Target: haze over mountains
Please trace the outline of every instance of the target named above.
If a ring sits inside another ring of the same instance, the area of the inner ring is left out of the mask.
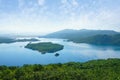
[[[111,30],[90,30],[86,29],[76,30],[70,29],[67,29],[63,30],[51,33],[47,35],[43,36],[40,37],[47,38],[56,38],[67,39],[68,41],[72,41],[78,43],[86,43],[98,45],[120,45],[120,32],[118,32]],[[15,37],[14,38],[12,37],[6,36],[8,37],[0,37],[0,43],[7,43],[16,42]],[[34,41],[30,39],[31,40],[22,40],[25,41]]]
[[[67,39],[74,42],[81,43],[89,43],[93,44],[108,45],[120,45],[120,33],[115,31],[109,30],[89,30],[85,29],[79,30],[66,29],[61,31],[60,31],[49,34],[43,37],[48,38],[60,38]]]
[[[100,35],[104,34],[109,35],[119,34],[120,33],[112,30],[91,30],[85,29],[77,30],[69,29],[66,29],[59,31],[49,34],[43,37],[57,38],[72,38],[70,37],[78,38],[79,36],[79,38],[92,36],[96,35]]]

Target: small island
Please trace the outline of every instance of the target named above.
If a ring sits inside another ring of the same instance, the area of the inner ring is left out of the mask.
[[[22,42],[33,41],[39,41],[39,40],[35,38],[30,38],[32,39],[17,39],[16,42]]]
[[[40,52],[43,54],[48,53],[53,53],[63,49],[65,47],[62,45],[49,42],[43,42],[41,43],[30,43],[25,46],[25,48],[26,48],[39,51]]]

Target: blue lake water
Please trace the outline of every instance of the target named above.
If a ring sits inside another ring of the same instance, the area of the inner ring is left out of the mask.
[[[64,49],[63,50],[56,52],[60,54],[60,55],[56,57],[55,54],[56,53],[51,53],[41,54],[40,52],[31,50],[29,49],[24,48],[24,46],[28,44],[30,42],[18,42],[7,44],[0,44],[0,65],[16,66],[20,66],[24,64],[45,64],[58,63],[75,62],[85,62],[89,60],[101,59],[114,58],[120,58],[120,47],[116,46],[98,46],[92,45],[81,43],[66,42],[65,40],[61,39],[54,39],[44,38],[40,38],[40,41],[37,42],[49,42],[58,43],[64,45]]]

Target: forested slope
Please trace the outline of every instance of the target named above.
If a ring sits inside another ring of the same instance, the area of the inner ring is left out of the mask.
[[[8,66],[0,66],[0,80],[120,80],[120,59],[110,59],[106,60],[93,60],[88,62],[82,63],[71,62],[62,64],[60,63],[56,64],[42,65],[38,64],[32,65],[25,65],[21,67],[12,66],[6,67]]]

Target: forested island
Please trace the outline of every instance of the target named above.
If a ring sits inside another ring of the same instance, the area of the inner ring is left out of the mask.
[[[28,49],[36,50],[42,53],[53,53],[63,49],[65,47],[62,45],[49,42],[43,42],[41,43],[30,43],[25,46],[25,48],[30,48]]]
[[[16,66],[0,66],[0,80],[120,80],[120,59],[110,59],[104,60],[100,59],[102,60],[94,60],[83,63],[75,62],[71,62],[62,64],[60,63],[56,64],[42,65],[38,64],[30,65],[24,65],[20,67]]]

